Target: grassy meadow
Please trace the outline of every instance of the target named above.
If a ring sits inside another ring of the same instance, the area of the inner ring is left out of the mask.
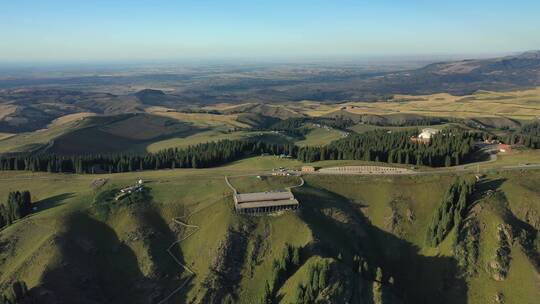
[[[162,298],[189,279],[189,284],[172,298],[178,301],[202,301],[208,293],[208,278],[215,278],[212,266],[224,256],[229,257],[223,244],[234,242],[244,253],[237,270],[239,276],[231,282],[239,303],[252,303],[258,300],[272,271],[274,261],[280,257],[286,244],[304,247],[314,246],[315,239],[320,252],[308,254],[302,265],[277,291],[284,304],[294,298],[296,285],[305,278],[305,272],[311,263],[325,256],[342,257],[338,264],[346,268],[355,253],[362,252],[393,275],[401,292],[410,300],[451,303],[453,295],[470,303],[486,303],[498,292],[503,292],[508,303],[533,303],[537,297],[539,280],[530,257],[518,243],[513,243],[510,269],[505,282],[494,281],[484,269],[493,256],[496,246],[496,228],[501,223],[515,226],[516,232],[535,224],[533,214],[540,214],[539,171],[491,174],[486,177],[486,187],[504,195],[480,199],[473,211],[482,225],[477,275],[466,278],[470,288],[462,291],[458,280],[443,299],[437,291],[444,286],[450,269],[456,266],[453,259],[451,235],[438,249],[425,246],[425,230],[451,179],[452,175],[387,177],[359,176],[305,176],[306,185],[293,191],[302,204],[301,211],[278,216],[248,217],[233,214],[231,191],[224,182],[224,175],[234,175],[230,181],[241,191],[266,191],[299,184],[297,177],[266,177],[262,179],[247,175],[278,167],[294,168],[302,165],[296,161],[271,157],[255,157],[212,169],[182,169],[98,175],[84,175],[19,172],[0,172],[0,197],[3,201],[11,190],[30,190],[37,211],[0,232],[0,288],[15,278],[23,279],[32,287],[40,284],[52,289],[61,288],[67,294],[81,292],[65,282],[81,279],[74,272],[94,273],[109,284],[105,291],[126,290],[135,284],[162,286]],[[104,211],[94,204],[98,193],[130,185],[141,177],[149,189],[150,200],[132,205],[112,201]],[[165,250],[170,244],[194,232],[171,250],[186,265],[196,273],[192,276],[175,263]],[[134,302],[146,291],[143,287],[136,293],[121,292],[116,296],[123,301]],[[174,217],[199,228],[185,228],[171,222]],[[107,183],[98,190],[91,185],[98,178],[107,178]],[[231,239],[231,229],[243,235],[240,240]],[[87,269],[87,259],[96,264],[95,269]]]
[[[295,142],[296,145],[301,146],[321,146],[326,145],[333,141],[337,140],[343,137],[342,134],[343,132],[333,129],[329,129],[314,127],[305,135],[305,139],[301,140]]]
[[[258,175],[256,176],[232,176],[228,178],[233,187],[240,193],[259,192],[271,191],[276,190],[281,190],[292,187],[300,185],[301,181],[299,177],[295,176],[278,176]]]
[[[426,95],[396,95],[390,100],[378,102],[354,102],[342,104],[333,107],[325,105],[307,107],[303,113],[312,116],[321,116],[329,114],[345,107],[348,112],[355,114],[371,114],[378,115],[401,114],[416,114],[439,117],[469,118],[484,117],[506,117],[521,120],[530,120],[540,117],[540,87],[528,90],[502,92],[480,91],[470,95],[456,96],[445,93]]]

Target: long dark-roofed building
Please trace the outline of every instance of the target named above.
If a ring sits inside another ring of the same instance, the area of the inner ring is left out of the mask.
[[[254,215],[275,212],[285,210],[294,210],[298,208],[299,204],[298,200],[296,200],[293,194],[290,190],[284,190],[282,191],[260,192],[255,193],[235,194],[234,196],[235,208],[238,213],[243,214],[252,214]]]

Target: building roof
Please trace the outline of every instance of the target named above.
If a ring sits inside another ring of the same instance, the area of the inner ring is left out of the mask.
[[[418,138],[423,139],[429,139],[435,134],[437,134],[440,130],[432,128],[424,128],[420,134],[419,133]]]
[[[235,194],[234,196],[235,202],[241,204],[253,202],[263,202],[281,200],[294,200],[293,194],[289,191],[277,191],[275,192],[259,192],[255,193]]]
[[[238,204],[236,206],[237,209],[246,209],[264,207],[285,206],[292,206],[297,205],[300,203],[295,199],[290,199],[286,200],[265,201],[251,202],[250,202]]]

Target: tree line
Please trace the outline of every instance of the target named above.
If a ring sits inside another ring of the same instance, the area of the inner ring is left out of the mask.
[[[466,216],[471,202],[471,196],[474,190],[475,181],[471,179],[461,178],[456,178],[452,183],[446,192],[441,203],[434,215],[428,227],[426,239],[427,244],[434,247],[440,244],[446,237],[451,230],[455,227],[459,230],[461,227],[462,222]]]
[[[442,131],[432,137],[430,143],[415,143],[410,139],[418,134],[418,130],[399,131],[395,132],[384,130],[377,130],[360,134],[354,134],[323,147],[306,147],[298,150],[298,159],[304,162],[310,162],[326,160],[359,160],[407,164],[424,165],[436,167],[458,165],[470,160],[475,151],[474,144],[475,140],[481,136],[480,134],[472,133],[452,129]]]
[[[279,288],[298,268],[301,264],[301,248],[286,244],[282,254],[278,259],[274,260],[271,277],[265,284],[265,288],[261,303],[266,304],[271,304],[275,302],[276,294]]]
[[[430,143],[415,143],[410,139],[417,134],[419,130],[392,132],[381,129],[361,134],[355,134],[321,147],[299,147],[291,143],[272,143],[257,139],[237,140],[223,140],[215,142],[203,143],[181,149],[177,148],[163,150],[155,153],[137,154],[94,154],[67,156],[52,154],[25,154],[6,156],[0,156],[0,170],[22,170],[61,173],[115,173],[148,170],[183,168],[205,168],[218,166],[244,158],[262,154],[285,155],[307,162],[327,160],[360,160],[433,166],[447,166],[458,165],[469,160],[474,151],[474,141],[480,135],[456,130],[442,131],[433,137]]]
[[[222,140],[217,142],[203,143],[183,149],[176,148],[163,150],[155,153],[149,153],[141,155],[135,154],[96,154],[65,156],[53,154],[21,155],[4,157],[0,158],[0,170],[21,170],[66,173],[114,173],[173,168],[201,168],[214,167],[247,157],[266,153],[278,155],[283,154],[294,157],[299,149],[292,144],[277,144],[256,140]]]
[[[15,191],[9,193],[8,198],[6,203],[0,203],[0,228],[10,225],[15,221],[24,217],[32,212],[31,199],[31,195],[29,191]]]
[[[536,121],[525,125],[517,132],[515,132],[509,135],[506,141],[509,144],[520,144],[533,149],[540,149],[540,122]]]
[[[306,134],[311,131],[307,127],[306,129],[305,124],[308,123],[318,124],[341,130],[345,130],[350,127],[354,125],[354,121],[350,119],[340,116],[333,118],[320,118],[308,117],[290,118],[280,121],[269,126],[266,130],[275,131],[279,131],[291,136],[303,139]]]
[[[329,285],[329,281],[331,272],[330,267],[330,262],[326,261],[320,261],[320,262],[313,264],[308,268],[307,277],[304,283],[299,283],[296,290],[295,299],[295,303],[303,303],[307,304],[312,303],[317,303],[317,300],[321,297],[320,295]],[[337,293],[339,294],[343,293],[338,291]]]

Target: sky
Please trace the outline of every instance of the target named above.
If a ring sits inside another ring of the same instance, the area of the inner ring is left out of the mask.
[[[60,62],[174,60],[197,58],[317,58],[376,56],[410,56],[460,54],[480,55],[487,54],[500,54],[540,49],[540,1],[536,0],[451,0],[374,0],[370,1],[336,0],[176,0],[106,0],[0,0],[0,63],[35,62]]]

